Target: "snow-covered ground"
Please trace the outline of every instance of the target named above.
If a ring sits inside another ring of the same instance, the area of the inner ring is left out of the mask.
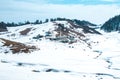
[[[105,33],[101,31],[100,32],[104,35],[91,34],[87,34],[86,37],[90,40],[87,42],[91,43],[92,48],[90,48],[84,43],[82,41],[77,43],[69,44],[60,43],[55,41],[51,41],[44,38],[41,40],[35,40],[31,38],[39,33],[44,35],[43,31],[53,30],[53,24],[49,23],[45,23],[47,24],[37,25],[27,25],[19,27],[13,28],[12,27],[8,29],[9,31],[1,35],[0,34],[0,38],[3,38],[27,44],[32,44],[36,46],[41,49],[27,54],[22,53],[16,54],[12,54],[7,47],[3,47],[1,41],[0,44],[0,61],[1,59],[0,66],[0,80],[120,80],[120,49],[119,51],[120,43],[120,34],[116,32],[109,33]],[[33,29],[29,34],[24,36],[19,34],[19,32],[25,29],[32,27]],[[4,52],[6,50],[10,52],[6,54]],[[11,35],[14,34],[16,35]]]

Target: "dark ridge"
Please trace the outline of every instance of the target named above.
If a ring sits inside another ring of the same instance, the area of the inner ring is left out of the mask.
[[[45,72],[60,72],[58,70],[54,69],[46,69]]]
[[[97,25],[92,23],[88,21],[83,20],[81,21],[82,20],[73,19],[72,21],[77,24],[83,26],[97,26]]]
[[[111,18],[107,21],[101,26],[101,30],[104,30],[106,32],[119,31],[120,33],[120,15],[116,15],[118,16],[113,16],[115,17]]]
[[[88,33],[97,34],[101,34],[101,33],[92,28],[88,27],[91,25],[88,26],[88,24],[84,25],[86,24],[82,25],[78,24],[74,24],[74,22],[70,21],[68,22],[73,26],[71,27],[78,28],[82,28],[84,33]]]
[[[32,72],[41,72],[38,70],[32,70]]]
[[[96,73],[96,75],[103,76],[104,75],[105,76],[109,76],[114,78],[115,79],[120,79],[120,77],[117,77],[111,74],[103,73]]]

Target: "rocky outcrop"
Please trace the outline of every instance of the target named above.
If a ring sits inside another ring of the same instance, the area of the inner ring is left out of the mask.
[[[1,38],[0,37],[0,42],[4,43],[3,44],[3,46],[7,46],[7,47],[11,49],[9,50],[11,50],[13,54],[18,53],[22,52],[21,53],[23,52],[26,53],[32,52],[30,51],[38,49],[34,46],[29,46],[22,43],[9,40]]]

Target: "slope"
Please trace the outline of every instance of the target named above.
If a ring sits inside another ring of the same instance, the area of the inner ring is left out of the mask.
[[[3,80],[40,80],[38,79],[46,80],[50,79],[51,80],[81,80],[79,79],[86,80],[118,80],[120,79],[119,74],[120,74],[119,61],[119,47],[120,41],[119,43],[120,38],[117,36],[120,36],[118,33],[104,33],[101,31],[99,31],[103,34],[101,35],[97,34],[98,32],[98,31],[94,30],[91,30],[91,28],[87,29],[88,33],[84,32],[84,28],[79,25],[80,26],[81,27],[75,27],[78,26],[78,25],[67,21],[54,21],[56,22],[51,22],[39,25],[26,25],[18,27],[14,27],[8,28],[8,32],[6,32],[0,36],[2,39],[6,39],[12,41],[23,43],[27,45],[34,45],[39,48],[40,48],[40,50],[36,50],[32,52],[29,54],[9,54],[11,53],[8,47],[4,46],[3,48],[3,43],[0,42],[0,61],[1,59],[0,66],[0,78]],[[5,49],[9,51],[9,53],[5,54],[4,53]],[[21,34],[22,31],[24,33],[25,30],[25,35]],[[72,27],[72,24],[76,25]],[[74,41],[71,43],[69,42]]]

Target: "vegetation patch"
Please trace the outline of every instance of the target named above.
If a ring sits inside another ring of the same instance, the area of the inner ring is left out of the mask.
[[[21,35],[26,35],[30,32],[32,28],[26,28],[25,30],[21,31],[20,32]]]
[[[13,54],[18,53],[22,53],[22,52],[26,53],[30,53],[32,51],[37,49],[36,46],[32,46],[26,45],[22,43],[8,40],[6,39],[0,38],[1,42],[2,40],[3,46],[6,46],[10,48],[10,51],[11,49]]]

